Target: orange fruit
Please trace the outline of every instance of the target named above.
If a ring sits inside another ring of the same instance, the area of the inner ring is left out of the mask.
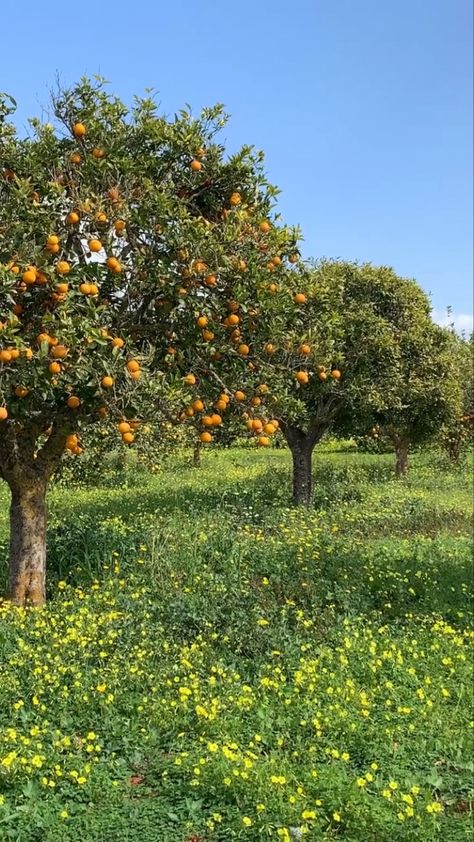
[[[73,164],[79,165],[82,161],[82,156],[78,153],[72,153],[69,157],[69,161]]]
[[[207,427],[213,426],[213,421],[211,416],[203,416],[202,421],[203,425]]]
[[[318,378],[323,382],[327,380],[327,373],[324,371],[322,370],[318,372]]]
[[[290,263],[295,264],[298,260],[298,256],[297,254],[293,254],[288,257]]]
[[[199,160],[195,159],[193,159],[193,160],[190,164],[191,170],[195,172],[199,172],[202,168],[202,164]]]
[[[31,348],[26,348],[24,351],[25,358],[29,360],[31,360],[33,357],[33,352]]]
[[[192,407],[192,409],[197,412],[200,412],[204,410],[204,405],[201,399],[197,399],[193,402]]]
[[[222,424],[222,417],[218,414],[216,413],[211,416],[211,419],[214,426],[218,426]]]
[[[306,385],[309,381],[309,377],[307,372],[305,371],[298,371],[295,376],[298,383],[302,385]]]
[[[23,271],[22,278],[23,282],[27,284],[35,284],[37,277],[37,270],[33,267],[31,267],[24,272]]]
[[[199,328],[205,328],[208,323],[208,319],[206,316],[202,315],[197,318],[197,324]]]
[[[255,407],[261,405],[261,401],[260,397],[256,396],[255,396],[251,398],[251,405]]]
[[[69,284],[67,283],[59,283],[57,284],[56,285],[56,290],[59,294],[64,295],[68,293],[69,288]]]
[[[244,401],[246,396],[244,392],[240,390],[238,390],[234,392],[234,398],[238,401]]]
[[[57,344],[57,345],[53,347],[51,354],[56,359],[63,359],[67,356],[68,350],[65,346],[61,344]]]
[[[239,316],[236,315],[236,314],[232,314],[227,317],[227,321],[228,325],[233,326],[239,324],[240,320]]]
[[[273,294],[275,294],[278,290],[278,285],[274,283],[268,285],[268,290]]]
[[[99,291],[99,289],[97,285],[95,284],[91,284],[90,287],[90,291],[89,293],[91,296],[98,295]]]
[[[239,355],[246,356],[249,354],[250,350],[249,346],[245,344],[240,344],[237,349]]]
[[[90,295],[92,290],[92,285],[88,283],[81,283],[79,287],[80,292],[86,295]]]
[[[241,196],[239,192],[233,192],[230,197],[229,201],[231,206],[238,206],[241,202],[242,201]]]
[[[271,229],[271,224],[267,221],[263,221],[259,224],[259,231],[265,234],[268,233]]]
[[[78,445],[76,445],[72,450],[72,451],[75,455],[79,455],[83,453],[84,451],[84,449]]]
[[[67,403],[68,407],[72,409],[75,409],[79,407],[81,402],[79,398],[76,396],[72,395],[68,398]]]
[[[18,359],[20,355],[20,353],[19,349],[15,348],[10,348],[9,350],[11,358],[12,361]]]
[[[57,273],[61,275],[65,275],[69,273],[71,270],[70,264],[66,261],[59,261],[56,265],[56,269]]]
[[[118,429],[121,434],[123,434],[130,431],[131,430],[131,426],[130,425],[127,421],[123,421],[118,424]]]
[[[61,371],[61,365],[57,362],[51,362],[49,366],[49,372],[52,374],[59,374]]]
[[[101,381],[101,385],[105,388],[111,388],[114,384],[114,379],[110,376],[104,376]]]
[[[261,420],[259,419],[253,419],[251,423],[252,425],[252,429],[257,432],[262,430],[263,428],[263,424]]]
[[[294,302],[297,304],[302,304],[306,303],[307,299],[306,295],[302,293],[296,293],[294,297]]]
[[[107,223],[107,216],[105,212],[99,212],[95,215],[95,219],[98,224],[103,224]]]
[[[190,373],[183,378],[183,381],[188,385],[195,385],[196,381],[196,378],[194,374]]]
[[[37,336],[37,341],[40,345],[42,342],[46,342],[49,343],[50,338],[48,334],[46,333],[42,333]]]
[[[11,361],[11,355],[10,351],[6,350],[1,350],[0,353],[0,362],[5,363],[7,363]]]
[[[139,370],[134,371],[130,372],[130,375],[131,379],[135,380],[139,380],[141,377],[141,371]]]
[[[204,431],[199,436],[200,441],[203,443],[208,443],[212,442],[213,438],[213,437],[210,432]]]
[[[126,222],[122,219],[116,219],[114,223],[115,230],[117,234],[120,234],[125,230],[126,226]]]
[[[49,235],[47,238],[47,246],[56,245],[60,244],[59,243],[59,237],[56,235]]]
[[[267,343],[264,348],[265,352],[270,355],[274,353],[275,353],[276,349],[274,345],[271,343]]]
[[[269,422],[264,425],[264,432],[268,434],[269,435],[271,435],[275,433],[277,428],[275,427],[273,423]]]
[[[331,376],[333,379],[338,380],[341,378],[341,374],[340,370],[336,369],[335,369],[331,371]]]
[[[207,265],[203,260],[197,259],[193,264],[194,271],[198,274],[204,273],[207,269]]]
[[[269,446],[270,444],[270,440],[268,437],[264,436],[260,436],[258,439],[258,445],[264,447]]]
[[[3,421],[7,419],[8,417],[8,412],[6,408],[4,407],[0,407],[0,421]]]
[[[131,373],[136,372],[140,370],[140,365],[138,361],[134,359],[130,359],[126,364],[126,369]]]
[[[118,202],[120,198],[120,193],[119,188],[115,186],[110,188],[107,192],[108,197],[110,198],[112,202]]]
[[[214,334],[212,331],[208,330],[204,330],[202,333],[202,338],[203,336],[204,341],[212,341],[214,338]]]
[[[217,279],[215,275],[211,274],[205,277],[204,282],[207,286],[215,286],[217,283]]]
[[[101,159],[105,157],[105,152],[102,148],[98,147],[94,147],[92,151],[92,156],[97,159]]]
[[[132,444],[135,438],[133,433],[131,432],[125,432],[122,436],[122,441],[126,444]]]
[[[112,346],[120,348],[124,346],[124,344],[125,344],[123,339],[119,337],[114,337],[112,340]]]
[[[118,259],[112,256],[107,258],[106,263],[107,267],[113,271],[113,272],[118,274],[122,272],[122,267]]]
[[[282,261],[280,256],[276,255],[271,260],[272,265],[275,267],[281,265]]]
[[[219,411],[224,411],[226,410],[228,405],[226,401],[220,399],[216,401],[215,405],[216,409],[221,410]]]
[[[74,448],[78,445],[78,437],[76,434],[72,433],[67,436],[66,442],[66,446],[67,448],[72,450]]]
[[[76,122],[72,127],[72,131],[75,137],[77,138],[81,138],[85,136],[87,132],[87,130],[84,124],[80,122]]]
[[[20,398],[21,398],[25,397],[28,393],[29,390],[25,387],[21,386],[17,386],[14,391],[15,395]]]
[[[71,224],[77,224],[80,220],[79,214],[74,211],[72,211],[66,215],[66,223]]]
[[[88,243],[89,250],[94,253],[99,252],[102,250],[102,244],[100,240],[96,239],[90,239]]]
[[[298,350],[301,355],[309,355],[311,352],[311,346],[307,344],[302,344],[299,348]]]

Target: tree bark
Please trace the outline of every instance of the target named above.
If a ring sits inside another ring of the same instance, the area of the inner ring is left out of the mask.
[[[290,449],[292,455],[293,471],[293,504],[306,506],[310,505],[312,494],[312,456],[315,445],[322,437],[326,431],[327,425],[314,423],[307,432],[295,426],[280,422],[280,426]]]
[[[195,444],[193,451],[193,467],[197,468],[201,467],[202,444],[199,442]]]
[[[395,469],[396,476],[400,478],[406,476],[408,469],[408,442],[404,440],[398,440],[395,445],[396,460]]]
[[[45,601],[46,558],[46,481],[38,481],[27,484],[13,484],[11,488],[10,527],[10,572],[7,596],[15,604],[21,606],[42,606]]]

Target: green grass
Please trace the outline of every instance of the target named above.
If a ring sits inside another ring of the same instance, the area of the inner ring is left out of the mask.
[[[416,455],[407,482],[393,480],[391,457],[332,452],[319,454],[315,467],[315,506],[308,512],[288,507],[288,458],[286,452],[207,451],[202,469],[190,469],[188,454],[168,462],[157,474],[103,474],[101,487],[74,488],[57,485],[50,492],[49,607],[38,613],[0,607],[0,839],[21,842],[225,842],[232,840],[298,839],[379,842],[467,840],[472,838],[472,598],[471,487],[469,470],[453,470],[434,455]],[[0,490],[0,548],[6,548],[7,494]]]

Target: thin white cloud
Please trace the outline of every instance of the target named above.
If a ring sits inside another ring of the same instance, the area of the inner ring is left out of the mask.
[[[432,316],[434,321],[441,326],[449,326],[453,325],[455,329],[458,333],[465,333],[468,335],[474,331],[474,323],[473,314],[465,313],[459,313],[437,310],[433,310]]]

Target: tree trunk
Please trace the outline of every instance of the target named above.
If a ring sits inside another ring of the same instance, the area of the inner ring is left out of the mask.
[[[400,478],[406,476],[408,469],[408,442],[402,440],[398,440],[395,445],[396,461],[395,468],[396,476]]]
[[[193,467],[197,468],[201,467],[202,444],[199,442],[195,444],[193,451]]]
[[[293,502],[297,505],[310,505],[312,492],[312,458],[313,446],[307,441],[294,443],[291,449],[293,464]]]
[[[46,556],[46,482],[38,481],[25,484],[12,484],[11,489],[10,526],[10,546],[8,598],[15,604],[21,606],[42,606],[45,600]]]

